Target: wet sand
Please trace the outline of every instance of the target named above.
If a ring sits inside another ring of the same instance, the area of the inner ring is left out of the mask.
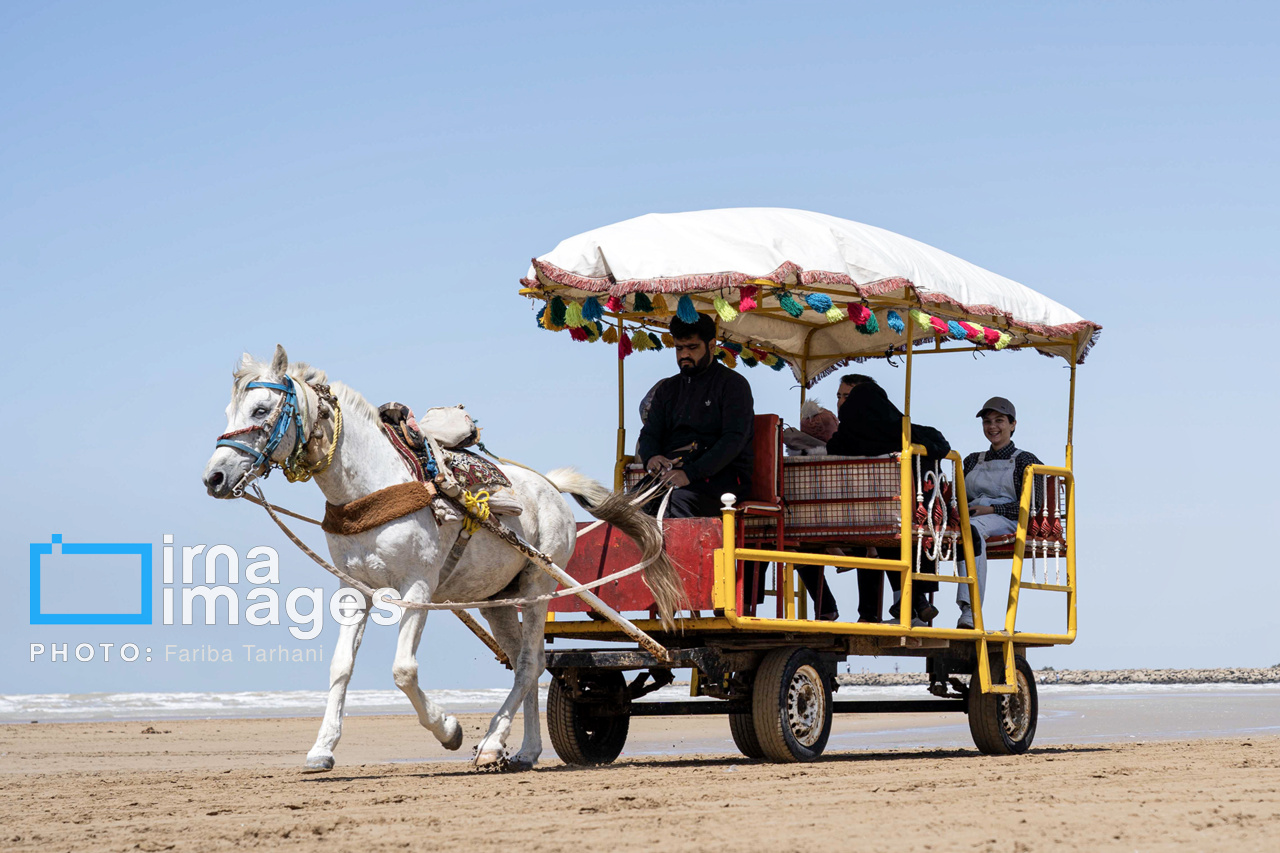
[[[538,770],[521,774],[477,774],[465,761],[488,716],[467,714],[464,754],[446,752],[408,716],[349,717],[333,772],[307,775],[299,768],[319,722],[309,718],[0,725],[0,848],[13,851],[315,849],[375,851],[406,848],[576,850],[964,850],[968,851],[1270,849],[1280,835],[1280,735],[1252,734],[1223,738],[1058,743],[1063,723],[1041,718],[1045,737],[1024,757],[983,757],[969,745],[952,748],[852,749],[843,743],[937,739],[965,722],[956,715],[911,714],[886,717],[837,717],[831,748],[821,762],[804,765],[760,765],[733,754],[724,718],[636,718],[624,757],[607,768],[569,768],[557,761],[548,743]]]

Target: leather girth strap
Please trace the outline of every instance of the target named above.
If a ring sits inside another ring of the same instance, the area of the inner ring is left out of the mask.
[[[382,489],[344,505],[327,504],[321,528],[326,532],[341,535],[356,535],[391,521],[429,507],[436,496],[436,489],[432,483],[410,482]]]

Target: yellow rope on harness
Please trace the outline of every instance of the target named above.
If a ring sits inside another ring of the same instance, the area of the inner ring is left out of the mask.
[[[463,529],[468,534],[473,534],[480,529],[482,522],[488,520],[490,513],[489,501],[490,495],[488,491],[482,490],[474,494],[468,491],[463,491],[463,502],[468,514],[463,519]]]
[[[314,467],[308,465],[302,457],[306,449],[301,444],[281,468],[289,482],[309,481],[314,475],[322,473],[330,467],[343,432],[343,418],[342,411],[335,396],[332,401],[332,409],[335,422],[334,433],[323,461]]]

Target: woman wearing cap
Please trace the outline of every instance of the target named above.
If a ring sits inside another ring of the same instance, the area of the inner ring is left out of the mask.
[[[986,568],[986,539],[1016,533],[1022,482],[1027,465],[1042,463],[1032,452],[1017,449],[1012,440],[1016,425],[1016,409],[1006,397],[991,397],[976,415],[981,418],[984,435],[990,442],[989,450],[968,455],[963,462],[964,476],[975,556],[975,562],[980,598],[985,601]],[[963,629],[974,628],[974,622],[968,585],[960,584],[956,593],[961,615],[956,626]],[[1037,499],[1040,490],[1037,484]]]

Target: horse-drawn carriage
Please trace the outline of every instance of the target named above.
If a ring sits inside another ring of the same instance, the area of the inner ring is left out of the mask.
[[[755,415],[752,493],[725,496],[721,517],[666,520],[666,549],[680,570],[688,601],[675,629],[663,629],[652,594],[637,574],[609,581],[594,590],[615,612],[603,618],[576,597],[557,598],[548,616],[549,728],[561,759],[578,765],[610,762],[621,753],[633,715],[727,714],[734,743],[749,757],[781,761],[813,760],[826,746],[833,713],[951,711],[967,713],[974,742],[984,753],[1023,753],[1036,735],[1037,690],[1025,653],[1031,648],[1071,643],[1076,635],[1075,513],[1072,438],[1076,369],[1097,339],[1100,327],[1028,288],[913,240],[869,226],[800,211],[753,209],[645,216],[572,237],[534,261],[520,294],[542,302],[538,326],[617,347],[619,410],[615,488],[633,485],[644,475],[628,453],[623,416],[624,359],[637,350],[662,349],[671,317],[702,311],[719,321],[714,355],[730,367],[790,370],[804,390],[849,362],[875,358],[901,359],[905,376],[901,450],[884,457],[785,456],[779,416]],[[1030,348],[1070,365],[1069,408],[1064,464],[1026,467],[1016,534],[988,542],[988,556],[1012,561],[1004,626],[984,626],[962,466],[954,451],[935,474],[919,471],[924,448],[910,441],[912,365],[920,355]],[[905,602],[917,581],[967,585],[973,602],[973,629],[914,625],[910,606],[892,623],[810,619],[798,565],[898,572]],[[834,701],[836,666],[851,655],[924,657],[932,698]],[[637,562],[637,547],[606,525],[580,536],[567,572],[584,585]],[[1019,631],[1019,595],[1027,589],[1062,596],[1064,623],[1059,633]],[[689,701],[645,700],[684,667],[691,671]],[[758,602],[747,565],[773,565],[771,586]],[[625,642],[627,647],[564,649],[569,640]],[[858,555],[870,548],[897,549],[900,559]]]
[[[918,355],[1028,348],[1068,361],[1072,412],[1076,374],[1100,328],[1030,289],[902,236],[831,217],[786,210],[730,210],[643,217],[571,238],[534,262],[520,292],[542,303],[538,326],[617,346],[619,413],[614,491],[568,468],[542,474],[503,459],[498,467],[418,426],[400,403],[376,408],[358,392],[278,348],[270,362],[245,356],[236,372],[225,428],[202,476],[209,495],[259,502],[302,550],[344,583],[352,607],[333,652],[326,712],[306,767],[332,769],[350,675],[372,605],[382,600],[403,608],[392,673],[423,724],[448,750],[462,748],[462,726],[419,687],[417,653],[428,611],[452,610],[514,670],[513,687],[476,748],[477,768],[528,769],[542,753],[537,685],[544,661],[544,640],[635,641],[636,646],[551,651],[544,662],[553,675],[547,712],[554,745],[562,759],[579,765],[612,761],[621,752],[632,715],[727,713],[734,740],[747,756],[783,761],[816,759],[827,743],[833,712],[948,710],[967,712],[978,748],[993,753],[1023,752],[1034,738],[1037,710],[1035,679],[1023,656],[1028,648],[1072,642],[1075,635],[1074,491],[1070,413],[1064,466],[1027,466],[1016,534],[988,549],[1013,561],[1004,628],[983,626],[963,472],[956,454],[924,471],[910,425],[912,365]],[[803,389],[852,360],[901,357],[906,379],[900,450],[881,458],[784,457],[778,416],[755,415],[752,494],[725,496],[720,518],[671,519],[663,528],[620,491],[631,476],[623,418],[624,360],[632,351],[663,348],[671,316],[694,319],[700,311],[720,318],[714,354],[730,367],[790,369]],[[893,623],[809,619],[798,565],[892,572],[900,581],[903,602],[913,602],[912,583],[967,584],[974,605],[972,629],[915,625],[911,606]],[[832,701],[837,664],[852,654],[925,657],[933,698],[908,701]],[[278,467],[291,482],[313,480],[327,500],[323,522],[272,506],[254,482]],[[1018,631],[1019,594],[1027,589],[1062,595],[1066,627],[1057,633]],[[332,565],[290,531],[280,515],[313,522],[326,532]],[[691,670],[690,702],[644,700],[683,667]],[[774,565],[771,603],[745,580],[747,566]],[[569,492],[600,521],[576,531],[564,494]],[[523,711],[525,736],[517,754],[505,752],[513,716]],[[492,634],[464,612],[481,609]]]

